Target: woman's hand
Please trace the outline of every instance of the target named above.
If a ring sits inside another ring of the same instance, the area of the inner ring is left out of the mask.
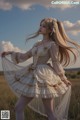
[[[72,85],[70,81],[68,80],[62,80],[67,86]]]
[[[11,51],[5,52],[5,51],[1,53],[1,57],[5,57],[5,55],[12,54],[12,52]]]

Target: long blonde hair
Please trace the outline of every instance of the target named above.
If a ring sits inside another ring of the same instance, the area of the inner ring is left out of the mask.
[[[73,57],[73,59],[74,63],[75,63],[77,59],[77,55],[75,51],[76,50],[79,54],[78,48],[80,48],[80,45],[76,42],[75,42],[68,37],[64,29],[63,23],[59,21],[54,18],[45,18],[41,20],[40,25],[44,20],[47,29],[51,31],[49,34],[50,39],[54,41],[58,44],[59,48],[59,55],[58,53],[59,57],[59,60],[61,64],[62,62],[64,66],[68,66],[71,60],[70,53],[72,53]],[[39,29],[37,32],[33,34],[28,38],[26,39],[28,40],[36,37],[39,36]],[[73,46],[74,47],[69,46],[68,43],[72,44]]]

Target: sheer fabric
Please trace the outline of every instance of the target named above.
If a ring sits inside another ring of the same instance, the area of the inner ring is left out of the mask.
[[[28,105],[30,108],[39,113],[47,117],[44,106],[42,102],[42,98],[48,99],[49,98],[53,98],[55,102],[54,107],[55,114],[58,120],[67,120],[68,116],[68,112],[70,100],[71,92],[71,86],[66,86],[64,82],[61,80],[66,79],[65,72],[62,67],[58,60],[58,46],[53,42],[48,43],[50,44],[45,44],[45,46],[41,46],[37,47],[35,44],[32,49],[25,54],[17,53],[17,54],[13,52],[13,53],[11,56],[12,60],[11,61],[5,57],[2,58],[2,62],[5,78],[7,80],[8,84],[17,97],[19,97],[22,95],[29,97],[34,97],[34,98]],[[29,52],[33,57],[33,63],[30,64],[24,67],[17,65],[17,63],[22,62],[29,58],[30,57]],[[48,63],[49,58],[53,59],[52,60],[52,66],[49,64]],[[42,58],[42,62],[41,60]]]

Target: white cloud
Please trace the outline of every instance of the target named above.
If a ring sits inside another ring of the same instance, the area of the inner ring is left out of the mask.
[[[17,4],[16,6],[23,10],[31,10],[31,8],[29,8],[33,5],[29,4],[23,4],[25,3],[21,4]]]
[[[66,31],[73,35],[78,35],[80,32],[80,20],[79,20],[74,23],[69,22],[71,21],[64,21],[63,23]]]
[[[65,4],[66,5],[61,4],[59,5],[51,5],[51,8],[58,8],[62,10],[63,10],[74,7],[74,6],[69,5]]]
[[[0,44],[0,53],[4,51],[13,51],[18,52],[22,52],[24,51],[19,48],[15,46],[9,41],[5,42],[6,41],[1,41]]]
[[[59,8],[63,10],[68,8],[72,8],[73,7],[78,5],[63,4],[65,5],[61,4],[59,5],[58,3],[57,5],[53,4],[55,5],[51,4],[51,1],[56,1],[54,0],[49,1],[51,0],[39,0],[41,1],[35,0],[0,0],[0,9],[7,10],[8,10],[15,6],[16,7],[17,7],[23,10],[27,10],[31,9],[32,6],[38,4],[39,4],[47,8]],[[59,1],[65,1],[63,0],[56,0]],[[72,0],[70,0],[68,0],[70,1]],[[77,0],[79,1],[80,1],[80,0]],[[74,1],[76,0],[73,0]]]
[[[10,10],[12,7],[11,3],[5,1],[5,2],[1,0],[0,3],[0,9],[6,10]]]
[[[1,41],[0,44],[0,56],[2,52],[5,51],[12,51],[24,53],[26,51],[19,49],[21,48],[19,48],[15,46],[9,41],[5,42],[6,41]],[[20,66],[26,66],[32,63],[33,59],[31,58],[29,59],[24,62],[20,63]],[[0,71],[3,70],[1,60],[1,55],[0,58]],[[8,59],[11,61],[10,55],[9,57],[8,55]]]

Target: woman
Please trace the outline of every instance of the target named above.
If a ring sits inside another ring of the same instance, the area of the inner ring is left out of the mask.
[[[40,34],[43,35],[43,40],[38,42],[33,45],[32,49],[31,49],[25,53],[15,52],[9,51],[11,52],[3,52],[2,55],[2,62],[3,66],[4,74],[6,77],[7,82],[8,80],[9,85],[14,92],[19,98],[19,99],[15,107],[16,115],[16,120],[24,120],[24,109],[27,105],[32,109],[40,114],[48,117],[48,120],[67,120],[68,114],[69,105],[71,93],[71,85],[70,81],[68,81],[66,75],[65,77],[65,72],[61,64],[64,63],[63,65],[66,66],[70,63],[70,52],[73,54],[75,62],[77,57],[75,51],[73,51],[79,48],[80,48],[80,45],[79,45],[75,42],[69,39],[64,30],[63,24],[59,21],[55,19],[51,18],[44,18],[40,23],[40,27],[38,31],[32,36],[27,39],[28,40],[37,36]],[[25,61],[33,56],[33,63],[32,63],[27,66],[22,68],[16,64],[20,63]],[[12,62],[6,58],[4,56],[9,54],[11,54]],[[76,47],[77,48],[73,48],[66,43],[70,43]],[[52,64],[48,63],[51,58]]]

